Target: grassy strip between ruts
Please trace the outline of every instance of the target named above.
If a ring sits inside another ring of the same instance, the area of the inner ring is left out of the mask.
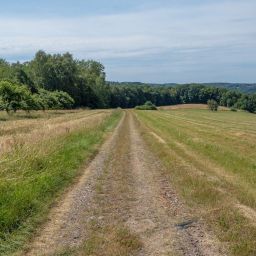
[[[86,233],[85,241],[77,248],[67,248],[62,252],[57,252],[55,256],[124,256],[137,255],[138,251],[142,248],[142,243],[139,236],[129,229],[126,224],[127,219],[130,214],[130,208],[135,199],[132,184],[134,184],[134,177],[131,172],[130,151],[130,143],[129,126],[127,122],[128,118],[125,118],[114,141],[114,147],[106,162],[104,164],[104,170],[95,182],[95,192],[92,205],[87,208],[84,217],[87,219],[87,223],[85,227]]]
[[[113,130],[121,116],[121,111],[115,111],[99,125],[90,129],[80,129],[42,142],[28,149],[18,148],[6,156],[4,161],[0,162],[1,170],[0,193],[0,255],[6,255],[10,254],[21,247],[32,235],[36,227],[45,220],[50,207],[54,200],[74,179],[82,171],[80,167],[94,155],[104,139],[106,132]]]
[[[194,125],[182,123],[178,133],[176,132],[175,125],[178,121],[171,119],[163,119],[161,113],[138,112],[137,115],[140,121],[144,137],[151,148],[160,158],[166,166],[167,173],[178,192],[192,209],[195,215],[203,216],[207,223],[216,233],[221,241],[229,247],[231,254],[235,255],[244,256],[255,255],[256,251],[256,230],[255,223],[253,223],[236,208],[237,202],[241,202],[241,198],[246,198],[249,194],[247,190],[243,186],[246,180],[236,179],[237,181],[241,180],[241,187],[237,182],[233,183],[232,177],[226,165],[216,159],[206,150],[203,158],[200,151],[204,148],[199,149],[190,143],[186,143],[184,137],[188,136],[189,128],[193,131]],[[228,178],[224,178],[213,171],[211,166],[208,165],[207,159],[215,163],[221,167],[221,172]],[[152,131],[164,141],[164,144],[151,135]],[[195,157],[190,156],[188,152],[194,152]],[[253,208],[254,204],[249,201],[247,203]],[[211,143],[205,136],[204,141]],[[231,162],[227,155],[226,161]],[[248,181],[248,187],[252,187]],[[234,178],[237,173],[233,172]],[[248,171],[246,175],[251,174]],[[225,144],[225,140],[221,143]],[[245,143],[241,140],[241,144]],[[242,171],[240,175],[244,175]],[[226,124],[229,124],[227,119]]]

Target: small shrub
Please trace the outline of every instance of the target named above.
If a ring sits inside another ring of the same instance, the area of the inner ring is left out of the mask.
[[[237,109],[233,107],[232,108],[231,106],[230,111],[237,112]]]
[[[157,107],[150,101],[146,101],[144,105],[136,106],[135,109],[138,110],[157,110]]]
[[[214,100],[210,99],[212,100],[208,100],[207,103],[209,110],[213,111],[217,111],[218,109],[218,103]]]

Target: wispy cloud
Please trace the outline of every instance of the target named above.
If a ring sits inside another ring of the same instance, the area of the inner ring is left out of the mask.
[[[81,16],[77,17],[39,18],[0,18],[0,55],[12,60],[20,56],[32,56],[36,50],[41,49],[52,52],[61,52],[70,51],[80,58],[95,58],[106,63],[111,79],[134,80],[145,80],[149,72],[148,65],[156,69],[155,81],[170,80],[174,79],[179,80],[177,72],[196,72],[197,80],[200,80],[198,72],[208,67],[207,73],[211,74],[213,68],[218,72],[217,65],[229,65],[247,62],[252,63],[256,56],[255,46],[256,42],[256,1],[207,1],[196,5],[169,5],[165,8],[160,7],[153,9],[152,8],[119,14]],[[182,80],[189,80],[192,76],[188,76]],[[138,74],[132,79],[132,73]],[[136,69],[136,62],[140,65]],[[133,64],[129,59],[135,60]],[[157,74],[162,74],[160,79]],[[122,69],[119,64],[123,64]]]

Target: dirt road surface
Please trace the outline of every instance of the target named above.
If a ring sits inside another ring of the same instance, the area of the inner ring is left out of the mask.
[[[132,254],[142,256],[174,255],[209,256],[225,255],[218,241],[205,226],[202,219],[193,215],[180,199],[173,189],[170,182],[164,175],[162,171],[163,167],[158,159],[150,152],[141,136],[138,122],[133,112],[127,111],[112,135],[108,138],[95,158],[85,170],[79,180],[63,197],[51,211],[48,222],[42,228],[29,247],[23,255],[51,255],[67,248],[77,248],[90,239],[91,227],[88,220],[96,219],[102,225],[123,225],[141,241],[141,247]],[[107,247],[103,254],[107,256]],[[111,255],[118,255],[114,250]]]

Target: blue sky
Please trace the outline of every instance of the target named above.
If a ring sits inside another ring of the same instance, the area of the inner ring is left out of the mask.
[[[10,61],[23,61],[31,59],[39,48],[51,53],[71,51],[76,58],[95,59],[105,64],[108,80],[119,81],[166,82],[256,82],[256,0],[250,0],[119,0],[51,0],[37,1],[27,0],[19,1],[10,0],[1,2],[0,17],[0,56]]]

